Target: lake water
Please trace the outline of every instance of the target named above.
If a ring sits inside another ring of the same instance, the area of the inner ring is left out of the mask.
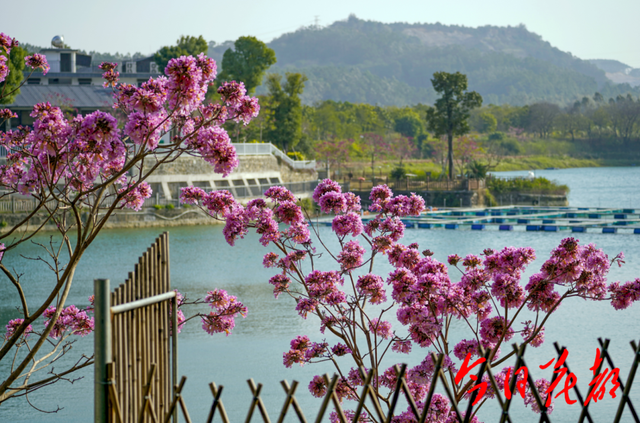
[[[203,297],[208,290],[219,287],[236,296],[249,307],[248,318],[239,320],[231,336],[208,336],[194,320],[179,335],[179,373],[188,377],[184,397],[194,422],[205,421],[211,402],[211,395],[207,384],[212,381],[226,387],[222,399],[233,422],[244,420],[251,397],[246,380],[251,378],[264,384],[262,396],[272,419],[276,417],[285,398],[279,380],[300,380],[297,396],[308,418],[313,418],[320,401],[311,397],[306,388],[312,375],[332,370],[317,364],[287,369],[282,365],[282,353],[287,350],[291,339],[298,335],[307,334],[315,341],[323,340],[315,321],[302,319],[294,312],[292,302],[285,297],[275,300],[267,280],[275,272],[261,267],[262,257],[268,250],[260,245],[252,233],[232,248],[225,243],[220,226],[170,228],[172,286],[192,298]],[[578,378],[578,387],[586,394],[598,337],[611,338],[611,354],[625,380],[633,356],[628,342],[639,337],[640,305],[635,305],[624,311],[616,311],[608,304],[594,304],[573,298],[552,316],[546,330],[546,343],[539,349],[529,348],[525,359],[534,378],[551,377],[548,371],[543,372],[536,367],[556,357],[552,342],[556,340],[569,349],[568,363]],[[86,305],[95,278],[110,278],[113,286],[122,282],[139,256],[163,229],[153,228],[130,230],[105,230],[87,252],[80,265],[68,303]],[[509,245],[534,247],[539,259],[529,267],[526,277],[537,270],[542,261],[567,233],[474,231],[456,231],[408,229],[403,243],[416,243],[435,252],[435,258],[444,262],[449,254],[480,254],[484,248],[498,249]],[[571,188],[570,202],[572,206],[640,208],[640,168],[597,168],[541,171],[535,173],[566,184]],[[37,407],[46,410],[63,409],[53,414],[41,414],[30,408],[24,399],[11,400],[0,407],[0,422],[84,422],[93,419],[93,372],[81,372],[85,377],[71,385],[62,383],[33,393],[29,399]],[[586,233],[579,236],[581,243],[594,243],[612,257],[622,250],[626,256],[626,266],[612,269],[609,280],[628,281],[640,276],[640,235]],[[21,252],[24,257],[8,256],[4,264],[28,270],[22,278],[33,304],[46,293],[50,282],[42,264],[26,259],[39,253],[35,245],[25,245]],[[0,323],[18,316],[15,310],[18,301],[13,291],[5,283],[0,286]],[[606,398],[589,408],[596,421],[611,421],[621,394],[619,390],[617,399]],[[557,399],[552,421],[575,421],[576,406],[569,406]],[[515,400],[515,421],[538,421]],[[414,349],[413,354],[395,359],[414,366],[422,360],[425,352]],[[90,354],[93,346],[91,336],[78,341],[73,350]],[[480,414],[485,422],[495,421],[496,408],[484,407]],[[461,325],[454,325],[451,330],[453,339],[459,339],[465,335]],[[379,262],[376,270],[381,274],[391,268],[388,264]],[[635,387],[632,399],[640,404],[640,387]],[[331,236],[330,227],[319,229],[325,240]],[[0,365],[0,377],[7,372],[6,362]],[[526,172],[505,172],[500,175],[526,175]],[[47,236],[40,236],[39,242],[48,242]]]

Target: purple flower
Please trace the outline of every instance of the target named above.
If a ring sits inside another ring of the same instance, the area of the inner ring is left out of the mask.
[[[5,334],[5,339],[9,339],[15,332],[18,328],[24,321],[24,319],[14,319],[9,321],[7,325],[5,326],[7,331]],[[28,325],[22,334],[25,338],[29,336],[30,333],[34,331],[31,325]]]
[[[372,304],[380,304],[386,301],[386,294],[384,288],[382,277],[374,274],[370,273],[359,277],[358,278],[356,285],[359,294],[367,297]]]
[[[42,69],[43,75],[47,74],[50,68],[44,55],[38,53],[34,53],[33,55],[25,57],[25,63],[26,65],[35,69]]]
[[[204,190],[198,187],[191,186],[181,188],[180,201],[181,204],[190,204],[197,205],[199,201],[202,201],[207,195]]]
[[[529,341],[530,345],[534,347],[540,347],[544,342],[544,333],[545,327],[539,328],[532,324],[531,320],[524,322],[525,326],[521,333],[522,336],[525,341]],[[539,329],[540,329],[538,333],[533,337],[533,334]]]
[[[361,219],[359,215],[353,212],[349,212],[349,213],[342,215],[337,216],[333,219],[332,226],[333,231],[339,236],[346,236],[348,233],[355,237],[359,235],[363,232],[364,227]],[[325,196],[322,197],[324,200]],[[323,201],[321,198],[321,202]]]
[[[481,327],[480,332],[481,338],[491,344],[495,345],[502,340],[507,341],[513,337],[514,333],[513,329],[507,326],[508,322],[503,317],[495,316],[495,317],[486,319],[480,322]]]
[[[349,271],[354,269],[362,265],[362,258],[366,250],[360,246],[357,241],[350,241],[345,244],[342,251],[338,255],[338,261],[343,271]]]
[[[338,343],[331,348],[332,353],[337,356],[343,356],[347,354],[351,354],[352,350],[348,347],[342,343]]]
[[[296,308],[295,308],[299,315],[306,319],[309,312],[314,312],[319,302],[315,299],[303,298],[298,301]]]
[[[305,219],[303,214],[301,208],[291,201],[281,201],[276,209],[276,213],[278,217],[283,223],[287,224],[291,224],[303,222]]]
[[[278,298],[279,294],[288,290],[290,282],[290,279],[284,275],[278,274],[269,279],[269,283],[274,286],[274,298]]]
[[[203,200],[203,205],[213,214],[223,216],[230,212],[237,204],[232,194],[228,191],[224,190],[218,191],[211,191]]]
[[[315,375],[309,384],[308,388],[310,392],[314,397],[319,398],[323,398],[326,393],[326,386],[323,376]]]
[[[330,192],[334,192],[340,194],[342,191],[340,185],[336,182],[329,179],[325,179],[318,184],[318,185],[314,190],[312,197],[315,202],[319,204],[321,197]]]
[[[387,321],[380,321],[376,318],[370,320],[369,327],[369,331],[374,334],[385,339],[390,339],[393,335],[392,330],[391,323]]]
[[[319,203],[321,209],[323,213],[332,213],[337,214],[342,213],[346,211],[346,201],[344,197],[340,192],[332,191],[325,194],[320,198]]]
[[[294,195],[286,188],[281,186],[272,186],[265,191],[264,196],[274,201],[283,202],[287,201],[295,203],[296,199]]]

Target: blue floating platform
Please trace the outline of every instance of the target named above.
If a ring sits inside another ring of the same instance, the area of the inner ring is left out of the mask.
[[[589,210],[589,208],[578,208],[578,210]]]
[[[485,225],[483,224],[472,224],[471,226],[471,230],[483,230],[485,229]]]
[[[538,225],[527,225],[526,227],[526,231],[540,231],[540,228],[542,228]]]
[[[627,214],[631,214],[635,213],[635,209],[623,209],[623,213]]]
[[[513,216],[518,214],[518,212],[516,211],[509,211],[508,213],[507,211],[507,216]]]
[[[402,222],[404,223],[406,228],[415,228],[415,223],[413,222]]]
[[[611,227],[603,227],[602,229],[602,233],[617,233],[617,228]]]
[[[635,228],[634,230],[634,234],[640,234],[640,228]]]
[[[445,227],[445,229],[458,229],[459,225],[457,224],[449,223],[444,225]]]
[[[586,228],[584,227],[572,227],[572,232],[581,233],[582,233],[586,232]]]
[[[600,219],[600,214],[588,214],[588,218],[591,219]]]
[[[418,223],[418,228],[429,229],[433,228],[433,224],[429,223]]]
[[[529,222],[529,220],[527,219],[517,219],[517,223],[520,224],[528,224]]]
[[[454,216],[464,216],[464,212],[456,211],[455,211],[451,214]]]
[[[614,214],[614,219],[627,219],[627,215],[625,214]]]
[[[487,216],[488,214],[489,213],[482,211],[484,212],[476,212],[475,215],[478,216]]]
[[[613,223],[615,224],[613,225],[620,226],[626,226],[627,224],[627,222],[623,221],[618,221]]]
[[[511,225],[500,225],[499,228],[500,231],[511,231],[513,230],[513,226]]]
[[[492,219],[493,221],[493,223],[504,223],[504,219],[502,218],[496,218]]]
[[[491,214],[491,216],[502,216],[502,212],[500,211],[492,211]]]
[[[552,224],[556,223],[555,220],[547,219],[545,220],[543,220],[543,224]]]
[[[557,232],[559,230],[558,226],[542,226],[542,230],[543,230],[547,232]]]
[[[576,218],[577,216],[577,214],[575,213],[567,213],[566,216],[568,218]]]

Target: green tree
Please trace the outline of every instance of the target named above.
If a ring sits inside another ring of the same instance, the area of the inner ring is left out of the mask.
[[[217,81],[221,82],[234,80],[239,81],[243,81],[247,90],[248,94],[253,94],[257,86],[261,84],[265,71],[272,65],[276,63],[276,56],[274,51],[263,42],[252,36],[245,36],[237,39],[234,44],[234,50],[228,48],[224,53],[222,61],[222,71],[219,75]]]
[[[277,74],[269,74],[267,77],[267,86],[269,90],[272,112],[273,124],[268,136],[269,140],[286,152],[295,147],[300,141],[302,134],[302,107],[300,97],[304,89],[304,83],[308,80],[305,75],[298,73],[286,73],[286,80],[284,86],[281,83],[282,76]]]
[[[453,149],[453,137],[466,134],[469,130],[468,121],[471,109],[482,106],[482,97],[475,91],[467,92],[467,76],[458,72],[454,73],[436,72],[431,80],[434,90],[441,95],[433,107],[427,110],[426,118],[428,128],[435,133],[436,137],[446,135],[448,143],[448,162],[449,170],[448,175],[451,180],[454,176]]]
[[[188,55],[196,56],[201,53],[206,53],[208,49],[208,42],[201,36],[197,37],[189,36],[181,36],[176,42],[176,46],[164,46],[155,53],[154,60],[158,65],[160,72],[163,72],[170,59],[182,56],[190,56]]]
[[[16,97],[20,92],[19,87],[23,79],[23,71],[25,66],[24,59],[26,55],[26,51],[22,48],[18,46],[14,46],[11,50],[7,64],[9,68],[9,73],[6,78],[0,86],[0,93],[4,93],[4,97],[0,98],[0,103],[5,104],[10,104],[14,102]],[[0,54],[6,56],[6,54],[2,48]]]

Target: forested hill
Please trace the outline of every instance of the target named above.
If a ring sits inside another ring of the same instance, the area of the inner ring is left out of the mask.
[[[289,71],[304,72],[309,78],[302,99],[308,104],[327,99],[385,105],[407,105],[419,103],[433,103],[436,97],[429,81],[435,71],[460,72],[467,74],[469,81],[469,89],[478,91],[484,98],[485,103],[522,105],[540,101],[567,104],[585,95],[591,96],[598,90],[607,98],[630,92],[637,96],[640,90],[625,84],[613,84],[607,78],[604,71],[594,64],[557,49],[523,26],[511,27],[497,27],[489,26],[474,28],[436,24],[388,24],[361,20],[352,15],[346,21],[338,21],[327,27],[309,27],[281,36],[268,45],[275,50],[278,61],[269,71],[281,73]]]

